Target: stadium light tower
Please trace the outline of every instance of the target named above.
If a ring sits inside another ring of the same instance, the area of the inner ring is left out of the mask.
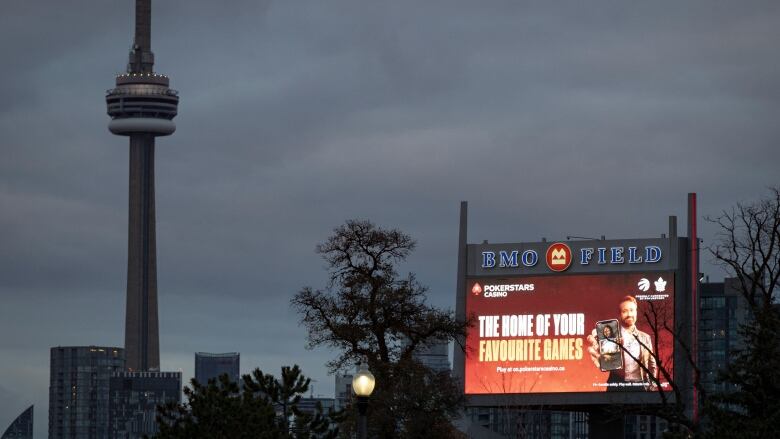
[[[170,135],[176,130],[172,119],[177,115],[178,93],[169,88],[169,77],[153,72],[154,56],[151,50],[151,0],[135,0],[135,27],[134,40],[129,56],[127,72],[116,77],[116,87],[108,91],[106,96],[107,110],[110,117],[109,130],[116,135],[128,136],[130,145],[128,256],[125,339],[126,367],[134,371],[159,370],[159,342],[157,296],[154,166],[155,137]]]

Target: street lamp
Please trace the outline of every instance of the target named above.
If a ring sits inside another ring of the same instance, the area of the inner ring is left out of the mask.
[[[369,397],[373,391],[375,384],[375,379],[373,375],[368,369],[367,364],[364,363],[359,365],[359,370],[354,376],[352,382],[352,388],[357,397],[357,404],[359,413],[358,426],[358,439],[367,439],[367,425],[366,414]]]

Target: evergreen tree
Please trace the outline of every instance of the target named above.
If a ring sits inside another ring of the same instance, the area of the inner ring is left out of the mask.
[[[156,438],[165,439],[231,439],[330,439],[338,436],[337,423],[342,421],[342,414],[333,412],[324,413],[320,405],[314,414],[302,414],[297,408],[302,396],[309,388],[310,379],[303,376],[299,366],[290,367],[283,367],[281,380],[256,368],[250,375],[244,375],[241,391],[237,383],[231,381],[226,373],[217,380],[210,380],[205,386],[193,379],[190,386],[183,388],[187,401],[181,404],[171,403],[158,408],[158,420],[160,431]],[[293,418],[300,429],[291,429]]]

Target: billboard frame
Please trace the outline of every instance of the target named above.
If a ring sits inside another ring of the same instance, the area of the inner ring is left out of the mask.
[[[677,219],[673,215],[669,217],[668,233],[658,238],[608,240],[562,241],[573,247],[574,255],[584,247],[626,247],[627,242],[639,245],[662,245],[665,250],[663,263],[633,268],[628,264],[606,264],[587,267],[573,265],[567,272],[544,271],[545,261],[538,261],[542,268],[526,267],[522,265],[500,267],[495,271],[485,270],[480,255],[487,250],[535,249],[545,248],[556,242],[521,243],[467,244],[468,204],[463,200],[460,207],[460,220],[458,244],[458,269],[456,287],[456,318],[460,321],[466,321],[466,281],[502,277],[543,276],[566,276],[570,274],[596,273],[601,274],[643,272],[674,272],[675,301],[674,305],[675,325],[680,332],[679,337],[674,340],[674,382],[683,392],[682,396],[687,403],[693,399],[692,369],[680,342],[692,347],[694,326],[688,317],[694,315],[695,287],[698,276],[691,273],[690,266],[696,267],[698,260],[698,247],[691,248],[691,241],[698,244],[698,240],[677,236]],[[551,393],[485,394],[465,394],[467,407],[543,407],[555,410],[588,410],[595,407],[615,404],[636,406],[660,404],[663,400],[657,391],[647,392],[573,392]],[[461,392],[465,392],[465,352],[460,346],[466,347],[466,338],[457,341],[453,355],[453,375],[459,382]],[[675,393],[667,391],[665,395],[670,403],[675,402]]]

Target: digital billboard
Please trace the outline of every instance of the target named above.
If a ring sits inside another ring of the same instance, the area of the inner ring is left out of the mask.
[[[675,308],[675,271],[651,271],[511,276],[469,277],[465,283],[465,313],[474,319],[466,339],[464,378],[465,394],[471,395],[558,393],[655,392],[659,381],[661,390],[670,390],[669,385],[658,371],[659,363],[672,375],[673,357],[673,337],[666,328],[674,328]],[[556,249],[550,247],[543,264],[556,268]]]

